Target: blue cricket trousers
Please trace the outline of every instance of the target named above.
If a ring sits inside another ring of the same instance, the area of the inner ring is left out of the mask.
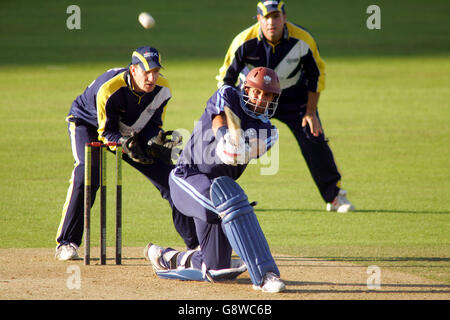
[[[213,180],[201,172],[189,172],[189,169],[185,167],[178,167],[171,172],[169,179],[170,190],[174,204],[185,215],[194,219],[197,235],[200,245],[200,251],[195,252],[191,259],[192,267],[202,270],[202,262],[206,265],[207,269],[218,270],[230,267],[232,251],[232,249],[222,227],[221,220],[210,198],[210,188]],[[182,258],[181,254],[178,260]]]
[[[72,152],[75,160],[75,166],[71,176],[70,185],[64,206],[61,221],[57,233],[56,241],[58,245],[67,244],[72,242],[79,246],[82,241],[84,221],[84,195],[85,147],[86,143],[98,141],[98,137],[97,128],[89,125],[79,124],[69,121],[68,128],[72,148]],[[182,215],[174,206],[170,194],[168,180],[170,171],[175,167],[158,161],[150,165],[144,165],[133,161],[128,156],[124,154],[122,159],[135,168],[151,181],[154,186],[160,191],[162,197],[168,201],[172,209],[172,215],[175,227],[178,232],[184,240],[188,248],[192,249],[198,246],[198,241],[195,235],[195,226],[192,218]],[[99,187],[99,174],[98,159],[93,158],[92,165],[92,183],[91,206],[93,205],[97,191]],[[94,152],[93,157],[99,157]]]

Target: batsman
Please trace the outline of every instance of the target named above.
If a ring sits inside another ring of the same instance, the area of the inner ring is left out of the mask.
[[[270,251],[267,241],[245,192],[235,181],[242,175],[250,160],[262,156],[278,139],[277,129],[272,125],[269,119],[275,112],[281,91],[279,81],[275,71],[262,67],[254,69],[246,76],[243,92],[226,85],[216,91],[208,101],[205,109],[179,159],[175,168],[171,172],[169,181],[172,198],[176,207],[186,216],[194,219],[198,239],[200,245],[199,249],[183,252],[149,243],[145,249],[144,254],[150,261],[159,278],[207,281],[231,280],[248,269],[254,289],[266,292],[279,292],[285,289],[285,285],[280,279],[280,273]],[[231,260],[233,249],[241,259]]]
[[[70,260],[78,258],[78,248],[82,241],[83,227],[85,145],[90,142],[121,143],[123,151],[123,160],[142,173],[158,190],[171,207],[175,227],[185,241],[188,248],[194,248],[198,246],[193,219],[181,214],[173,204],[168,183],[169,172],[173,169],[172,158],[178,156],[179,152],[177,148],[181,143],[181,137],[172,131],[165,132],[162,128],[167,104],[172,95],[168,82],[160,73],[162,66],[159,52],[154,47],[144,46],[133,51],[131,62],[127,67],[111,69],[102,74],[85,89],[73,102],[67,118],[71,147],[75,163],[56,238],[57,244],[55,257],[59,260]],[[98,159],[93,159],[91,205],[93,204],[99,186]],[[110,147],[110,152],[115,152],[115,147]]]

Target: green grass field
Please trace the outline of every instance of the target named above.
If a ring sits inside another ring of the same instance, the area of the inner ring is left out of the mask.
[[[343,186],[359,211],[347,214],[327,213],[291,133],[279,121],[279,169],[276,175],[260,175],[261,165],[251,165],[239,182],[252,200],[259,201],[256,212],[273,251],[281,254],[337,260],[396,268],[450,284],[450,107],[450,43],[448,19],[449,1],[379,1],[383,29],[370,31],[366,27],[368,1],[320,1],[320,7],[313,1],[291,1],[287,0],[288,18],[312,31],[327,65],[327,88],[321,96],[319,107],[321,118],[343,178]],[[81,9],[81,30],[67,30],[66,25],[68,1],[46,1],[42,4],[21,0],[0,3],[0,142],[2,146],[0,168],[0,248],[53,247],[73,164],[65,117],[74,98],[105,69],[128,64],[131,51],[144,43],[158,47],[163,57],[164,73],[171,83],[174,95],[166,115],[165,128],[191,130],[202,112],[206,101],[216,88],[215,78],[228,45],[235,34],[252,23],[257,1],[198,1],[193,5],[181,0],[156,3],[135,0],[122,3],[111,1],[76,1]],[[162,245],[182,246],[182,242],[173,228],[168,205],[148,181],[128,166],[124,166],[124,246],[143,246],[150,240]],[[137,15],[142,11],[150,11],[158,24],[151,31],[138,26]],[[113,244],[113,222],[109,219],[109,243]],[[98,219],[93,219],[93,239],[98,239],[96,224]],[[109,188],[108,198],[113,199],[113,190]]]

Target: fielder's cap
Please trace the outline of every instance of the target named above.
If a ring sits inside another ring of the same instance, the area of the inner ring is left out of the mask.
[[[158,67],[162,68],[161,62],[161,58],[159,53],[156,49],[149,46],[140,47],[133,52],[131,64],[139,64],[143,70],[147,71],[152,69]]]
[[[265,1],[260,1],[257,5],[257,14],[264,16],[272,12],[277,11],[284,13],[285,13],[285,5],[283,1],[269,0]]]

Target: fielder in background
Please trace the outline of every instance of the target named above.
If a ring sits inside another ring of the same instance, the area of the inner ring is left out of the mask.
[[[168,181],[169,173],[174,167],[171,159],[173,147],[182,142],[170,140],[162,128],[166,107],[171,95],[168,82],[160,73],[161,66],[159,52],[154,48],[145,45],[132,53],[132,60],[128,67],[111,69],[102,74],[85,89],[73,102],[67,118],[69,135],[75,164],[56,237],[57,245],[55,258],[59,260],[78,259],[78,249],[82,240],[84,218],[83,214],[84,198],[84,176],[85,144],[91,142],[120,142],[123,148],[123,160],[141,172],[160,192],[162,197],[168,201],[171,207],[175,227],[186,242],[187,248],[194,248],[198,246],[193,220],[179,213],[172,203]],[[92,206],[99,186],[98,169],[95,165],[92,169]],[[115,152],[115,147],[110,147],[110,151]]]
[[[242,92],[230,86],[224,86],[215,92],[208,101],[205,109],[178,161],[175,169],[171,172],[169,181],[172,198],[175,204],[184,215],[194,218],[200,249],[183,252],[149,243],[145,249],[144,254],[151,262],[156,273],[160,278],[207,281],[233,280],[248,268],[254,289],[266,292],[279,292],[285,289],[285,285],[280,279],[280,274],[253,209],[245,193],[235,181],[242,175],[250,160],[261,157],[278,139],[277,130],[268,119],[275,113],[280,91],[278,77],[273,70],[262,67],[253,69],[247,76]],[[231,259],[233,249],[241,259]]]
[[[275,70],[280,80],[282,92],[277,111],[274,117],[287,125],[294,135],[297,141],[314,181],[318,188],[322,197],[327,204],[327,211],[349,212],[354,210],[354,206],[346,199],[346,191],[342,189],[340,185],[341,177],[322,127],[317,109],[320,92],[325,88],[325,65],[319,54],[318,46],[310,33],[302,27],[287,21],[284,1],[262,1],[257,4],[257,22],[237,35],[232,42],[225,57],[224,64],[220,69],[217,78],[219,88],[224,84],[232,86],[238,85],[249,71],[255,67],[264,66]]]

